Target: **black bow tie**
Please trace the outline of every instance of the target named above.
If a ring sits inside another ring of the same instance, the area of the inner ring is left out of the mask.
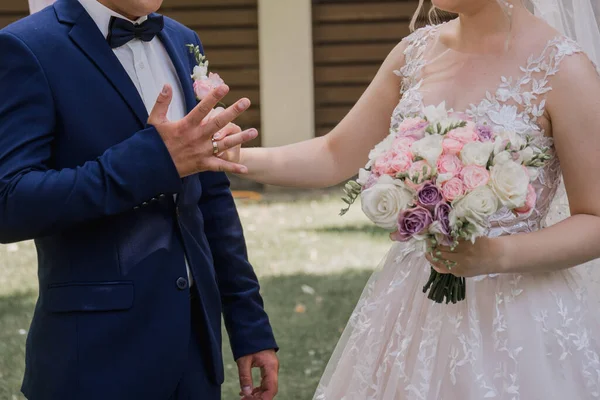
[[[110,21],[109,28],[109,32],[107,40],[112,49],[117,48],[122,46],[134,39],[138,39],[147,42],[151,41],[157,34],[161,32],[164,27],[164,18],[160,15],[150,15],[147,20],[140,24],[135,24],[124,19],[112,16]]]

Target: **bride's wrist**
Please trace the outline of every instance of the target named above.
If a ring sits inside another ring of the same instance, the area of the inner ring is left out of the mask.
[[[494,252],[496,260],[496,265],[497,273],[511,273],[515,272],[512,270],[515,264],[514,259],[515,250],[513,242],[510,236],[503,236],[496,238],[493,242],[496,247],[496,251]]]

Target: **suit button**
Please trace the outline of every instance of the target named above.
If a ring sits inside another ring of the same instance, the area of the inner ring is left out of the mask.
[[[159,198],[161,198],[161,199],[166,197],[166,194],[161,194],[160,193]]]
[[[186,279],[182,277],[181,277],[177,279],[176,284],[179,290],[184,290],[188,287],[188,283]]]

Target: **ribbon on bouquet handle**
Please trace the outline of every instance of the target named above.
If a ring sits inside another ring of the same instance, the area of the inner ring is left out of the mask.
[[[29,4],[30,14],[36,13],[37,12],[48,6],[53,4],[56,0],[29,0]]]

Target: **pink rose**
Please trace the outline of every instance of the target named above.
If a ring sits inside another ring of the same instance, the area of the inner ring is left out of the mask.
[[[443,149],[443,154],[450,155],[458,155],[462,149],[464,145],[463,143],[457,140],[449,138],[445,138],[442,143]]]
[[[397,152],[403,152],[410,153],[410,151],[412,144],[417,140],[412,137],[408,136],[401,136],[394,140],[393,144],[392,145],[392,149]]]
[[[463,165],[461,161],[456,155],[442,155],[438,160],[437,165],[438,173],[444,174],[448,173],[456,175],[460,172],[463,167]]]
[[[413,163],[408,170],[409,177],[405,181],[406,185],[416,191],[420,190],[432,174],[432,168],[426,161],[422,160]]]
[[[534,208],[537,200],[537,194],[535,190],[532,185],[529,185],[528,188],[525,205],[522,207],[515,209],[514,211],[522,215],[530,213],[533,208]]]
[[[407,152],[401,152],[397,153],[393,151],[391,151],[376,160],[373,170],[376,174],[381,175],[386,175],[395,176],[399,173],[406,172],[410,168],[412,161],[412,155]]]
[[[402,121],[398,128],[398,131],[401,136],[405,136],[412,137],[416,139],[420,139],[424,137],[426,129],[430,125],[427,121],[421,118],[407,118]]]
[[[209,73],[208,77],[205,77],[202,79],[194,81],[194,85],[193,85],[196,96],[200,100],[204,99],[211,91],[224,84],[224,82],[218,74],[214,73]]]
[[[461,177],[464,185],[467,190],[472,190],[478,187],[486,185],[490,181],[490,176],[489,171],[485,168],[481,166],[475,165],[468,165],[462,169],[461,173]]]
[[[460,179],[455,177],[447,181],[442,184],[442,194],[445,199],[449,202],[451,202],[465,194],[465,189],[463,183]]]
[[[479,138],[476,128],[476,125],[472,122],[467,122],[466,126],[461,128],[457,128],[449,132],[447,135],[448,138],[456,140],[464,144],[473,142],[478,140]]]

